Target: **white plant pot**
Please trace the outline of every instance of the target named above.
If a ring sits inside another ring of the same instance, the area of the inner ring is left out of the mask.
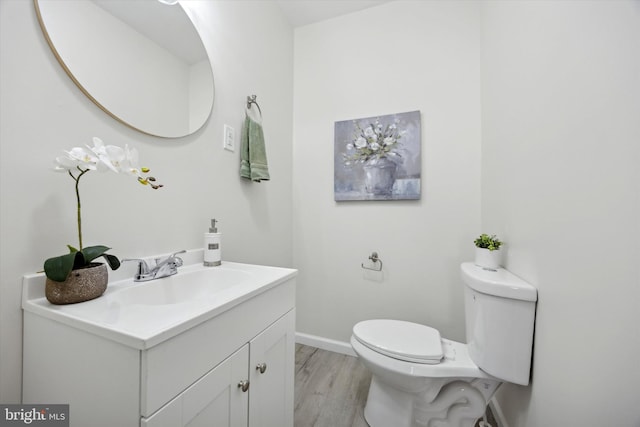
[[[475,260],[475,264],[483,268],[492,270],[496,270],[500,267],[501,263],[501,259],[502,255],[501,250],[497,250],[491,251],[485,248],[476,248]]]

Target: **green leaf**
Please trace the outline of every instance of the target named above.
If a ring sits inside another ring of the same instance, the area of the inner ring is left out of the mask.
[[[475,245],[479,248],[485,248],[491,251],[495,250],[499,250],[499,249],[503,242],[498,239],[496,235],[492,235],[490,236],[486,234],[482,234],[474,240]]]
[[[92,261],[98,257],[103,256],[106,260],[111,269],[116,270],[121,266],[118,257],[105,253],[112,248],[100,245],[88,247],[84,248],[80,251],[68,245],[70,253],[60,256],[47,259],[44,264],[45,275],[51,280],[58,282],[64,282],[72,270],[82,268],[88,266]]]
[[[120,262],[118,258],[116,256],[108,254],[103,254],[103,256],[107,261],[108,264],[112,270],[117,270],[120,266]]]
[[[93,261],[96,258],[105,254],[105,253],[112,248],[100,245],[95,246],[85,247],[80,251],[84,257],[84,265],[86,265]]]
[[[78,251],[71,253],[75,256],[74,260],[73,269],[76,269],[81,268],[87,265],[88,264],[82,251]]]
[[[75,253],[71,253],[56,257],[47,259],[44,264],[45,273],[48,278],[54,281],[60,282],[64,282],[73,268],[77,252]]]

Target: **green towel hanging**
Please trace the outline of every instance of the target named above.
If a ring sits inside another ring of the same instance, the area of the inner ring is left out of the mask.
[[[241,156],[240,177],[248,179],[257,182],[270,179],[266,150],[262,125],[262,117],[249,102],[245,112],[245,119],[242,130],[241,137]],[[257,106],[256,101],[252,102]]]

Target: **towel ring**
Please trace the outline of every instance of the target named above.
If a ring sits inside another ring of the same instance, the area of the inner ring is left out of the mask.
[[[247,108],[250,109],[252,104],[255,104],[259,111],[261,116],[262,116],[262,113],[259,105],[256,100],[257,96],[258,95],[250,95],[252,96],[247,96]]]
[[[382,271],[383,264],[379,257],[378,256],[377,252],[373,252],[369,257],[368,259],[372,261],[375,264],[379,264],[379,268],[373,267],[375,268],[368,267],[364,265],[364,263],[361,264],[361,268],[374,271]]]

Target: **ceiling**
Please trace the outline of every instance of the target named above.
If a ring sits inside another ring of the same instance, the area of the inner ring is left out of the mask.
[[[276,0],[276,2],[294,28],[329,19],[382,4],[394,0]]]
[[[179,7],[173,6],[167,6],[157,1],[137,1],[92,0],[100,7],[131,26],[191,64],[200,61],[206,53],[197,33],[193,31],[191,21],[181,11]],[[394,0],[274,0],[294,28],[329,19],[379,5]],[[150,25],[156,22],[173,23],[171,28]],[[179,20],[174,15],[184,15],[184,20],[180,23],[181,27],[177,27]],[[154,14],[155,19],[149,19],[150,12]],[[179,38],[174,36],[180,34]]]

